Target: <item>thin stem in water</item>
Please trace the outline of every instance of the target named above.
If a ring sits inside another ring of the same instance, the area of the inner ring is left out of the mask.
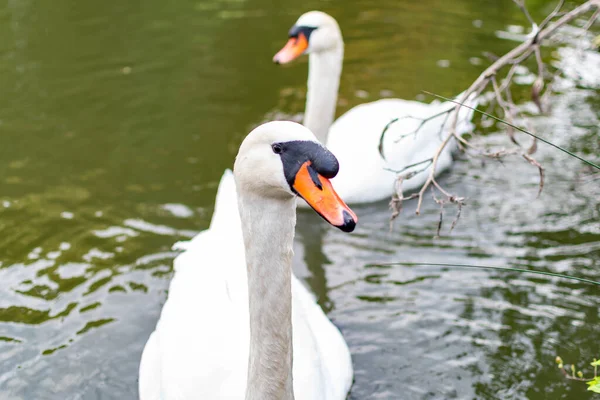
[[[581,161],[588,165],[600,170],[600,166],[577,155],[563,148],[528,131],[499,118],[478,109],[459,102],[431,92],[423,91],[425,93],[454,103],[480,113],[499,122],[503,123],[526,134],[531,136]]]
[[[505,271],[527,273],[550,276],[555,277],[587,283],[600,286],[600,282],[584,278],[555,273],[551,272],[534,270],[522,268],[496,266],[464,264],[444,263],[416,262],[397,262],[393,263],[371,263],[366,266],[396,266],[400,265],[407,266],[427,266],[450,267],[468,268],[489,269]]]

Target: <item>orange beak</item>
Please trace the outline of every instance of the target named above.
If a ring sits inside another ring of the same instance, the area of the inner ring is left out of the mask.
[[[293,186],[294,190],[323,218],[332,225],[340,229],[345,232],[350,232],[354,230],[357,220],[357,216],[343,201],[334,190],[330,181],[317,173],[311,165],[311,161],[307,161],[301,166],[296,175]]]
[[[288,63],[303,54],[308,47],[308,41],[306,37],[303,33],[299,33],[297,37],[293,37],[289,39],[285,46],[273,57],[273,62],[280,64],[284,64]]]

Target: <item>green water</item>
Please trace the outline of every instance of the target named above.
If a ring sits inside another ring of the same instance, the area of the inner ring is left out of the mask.
[[[189,238],[209,225],[217,183],[224,169],[230,167],[242,138],[255,125],[272,118],[299,118],[303,112],[307,69],[306,59],[285,67],[272,65],[271,56],[286,42],[288,29],[302,12],[319,8],[337,17],[347,46],[337,114],[363,102],[390,96],[415,99],[423,89],[449,96],[465,89],[488,63],[482,52],[501,54],[517,44],[508,37],[527,22],[510,0],[406,1],[395,0],[277,1],[260,0],[104,2],[7,0],[0,2],[0,296],[0,399],[134,399],[137,395],[137,368],[144,343],[155,325],[168,288],[175,241]],[[351,399],[592,399],[582,383],[566,381],[553,364],[556,353],[582,367],[600,354],[597,287],[543,276],[435,267],[371,267],[372,261],[448,262],[528,267],[597,279],[600,266],[600,185],[580,163],[540,144],[537,158],[546,166],[546,186],[537,200],[537,170],[516,157],[498,162],[461,158],[441,182],[452,192],[469,198],[453,234],[446,234],[456,210],[448,206],[442,237],[434,239],[440,211],[428,198],[420,217],[414,216],[415,203],[410,201],[390,234],[386,202],[356,208],[361,224],[352,236],[335,231],[309,212],[299,214],[294,270],[319,298],[319,302],[343,332],[353,355],[355,378]],[[575,71],[557,83],[551,113],[531,122],[544,137],[599,162],[599,53],[563,50],[545,49],[545,58]],[[527,1],[538,20],[553,8],[553,2]],[[477,128],[489,132],[488,142],[506,144],[505,136],[492,128]]]

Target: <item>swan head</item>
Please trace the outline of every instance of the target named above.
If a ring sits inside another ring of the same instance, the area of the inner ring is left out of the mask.
[[[289,39],[286,45],[274,56],[273,61],[279,64],[286,64],[303,54],[321,53],[333,50],[343,46],[343,41],[341,31],[337,22],[332,16],[320,11],[311,11],[304,14],[297,20],[288,33]]]
[[[286,121],[274,121],[261,125],[250,132],[241,144],[234,166],[234,174],[237,188],[240,194],[251,193],[257,196],[283,200],[299,195],[322,217],[332,225],[346,232],[354,231],[358,217],[336,193],[330,181],[338,173],[339,165],[335,156],[319,143],[311,131],[298,123]]]

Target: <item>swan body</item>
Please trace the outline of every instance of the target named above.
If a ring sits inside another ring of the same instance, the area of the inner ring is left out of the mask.
[[[200,233],[189,242],[179,243],[178,247],[186,250],[174,260],[175,273],[171,282],[168,297],[155,330],[151,335],[144,350],[140,366],[139,392],[141,400],[242,399],[248,395],[249,351],[251,347],[251,328],[246,250],[250,243],[245,243],[238,204],[242,207],[242,199],[238,199],[234,174],[226,169],[219,185],[214,212],[209,229]],[[312,296],[289,270],[291,285],[291,320],[293,348],[293,394],[296,399],[345,399],[350,388],[353,374],[350,353],[341,333],[327,318]],[[289,129],[296,136],[315,140],[309,131],[297,124],[284,123],[270,128],[280,134]],[[271,172],[253,171],[258,178]],[[289,224],[295,224],[295,215]],[[269,214],[262,219],[274,218]],[[256,398],[269,398],[263,394]],[[259,229],[251,229],[256,234]]]
[[[394,192],[398,171],[415,164],[413,168],[407,168],[403,173],[422,170],[403,182],[402,189],[407,192],[419,188],[425,181],[430,171],[427,160],[433,156],[445,137],[440,128],[444,122],[445,115],[441,115],[425,123],[418,133],[414,133],[423,119],[430,117],[454,106],[446,104],[425,104],[420,102],[397,99],[383,99],[378,101],[362,104],[353,108],[335,121],[329,131],[327,146],[336,156],[343,167],[333,181],[337,192],[350,203],[364,203],[377,201],[391,197]],[[436,174],[448,169],[452,163],[452,153],[457,146],[453,140],[439,155]],[[397,122],[392,124],[385,135],[382,148],[385,159],[378,153],[380,137],[387,124],[395,118],[400,118]],[[470,129],[470,123],[461,122],[458,126],[456,132],[463,133]]]
[[[333,182],[337,192],[350,204],[373,202],[391,197],[395,191],[396,171],[402,170],[406,174],[423,170],[403,182],[403,191],[412,190],[422,186],[431,170],[424,161],[431,159],[449,133],[445,123],[445,115],[434,116],[445,110],[453,109],[455,104],[434,102],[430,104],[398,99],[385,99],[356,106],[345,113],[334,122],[335,111],[344,53],[344,45],[340,28],[334,18],[322,12],[311,11],[302,15],[289,32],[290,39],[283,49],[274,56],[274,62],[284,64],[304,54],[309,54],[308,90],[304,123],[335,155],[343,167]],[[436,169],[436,175],[449,168],[452,162],[452,153],[457,147],[453,141],[441,152]],[[472,111],[463,107],[458,116],[457,134],[464,134],[473,128],[470,122]],[[387,125],[396,118],[397,122],[390,124],[382,144],[383,158],[379,150],[381,135]],[[472,107],[476,106],[475,98],[471,97],[466,104]],[[420,127],[421,121],[431,118]],[[410,165],[422,163],[410,169]],[[302,201],[299,206],[307,206]]]

